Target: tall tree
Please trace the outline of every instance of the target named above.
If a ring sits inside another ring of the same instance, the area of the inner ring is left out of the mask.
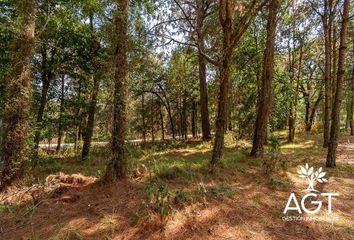
[[[336,84],[336,88],[333,105],[331,117],[331,127],[329,143],[328,148],[328,152],[326,162],[326,167],[336,167],[336,152],[338,144],[338,139],[340,128],[340,110],[343,94],[343,84],[345,76],[345,66],[346,60],[345,56],[347,48],[347,44],[346,42],[348,27],[349,18],[350,0],[344,0],[343,9],[342,20],[340,34],[340,42],[338,60],[338,66]]]
[[[60,102],[60,106],[58,123],[57,136],[57,143],[56,150],[58,153],[61,147],[61,146],[63,131],[63,124],[64,106],[65,88],[65,75],[62,75],[61,78],[61,83]]]
[[[352,41],[353,45],[352,58],[353,59],[352,68],[351,82],[348,84],[351,84],[351,95],[350,112],[350,133],[353,137],[354,133],[354,33],[352,33]]]
[[[325,56],[324,75],[325,89],[324,93],[325,97],[324,106],[325,104],[324,110],[323,123],[324,127],[323,134],[323,147],[328,147],[330,128],[330,117],[332,89],[331,85],[332,79],[331,81],[332,47],[333,38],[332,35],[332,28],[334,16],[333,9],[333,0],[324,0],[324,12],[321,16],[323,26],[325,45]]]
[[[222,47],[219,61],[217,63],[219,73],[219,87],[217,107],[216,130],[212,156],[209,168],[210,172],[214,172],[215,170],[216,163],[219,162],[223,155],[224,143],[224,137],[227,120],[229,92],[229,80],[231,60],[234,47],[239,41],[252,22],[255,16],[267,1],[257,4],[257,0],[252,2],[248,10],[244,12],[244,7],[241,5],[238,11],[243,14],[239,21],[235,26],[233,19],[234,6],[232,0],[219,0],[219,20],[222,30]]]
[[[207,91],[206,72],[206,60],[200,52],[198,55],[199,79],[200,103],[201,116],[202,134],[202,140],[210,140],[211,137],[210,132],[209,114],[208,107],[208,95]],[[207,11],[209,4],[210,6],[210,1],[204,0],[197,0],[196,28],[198,45],[200,50],[203,52],[205,51],[204,41],[205,35],[205,30],[203,26]]]
[[[33,160],[36,165],[37,161],[37,157],[42,128],[44,112],[47,102],[48,93],[51,81],[53,77],[53,71],[52,67],[54,59],[53,59],[56,52],[56,48],[51,49],[50,54],[51,52],[49,62],[47,58],[48,58],[47,47],[44,45],[41,50],[41,77],[42,85],[40,101],[37,113],[36,122],[36,126],[34,140],[33,156]]]
[[[88,113],[87,123],[85,129],[83,139],[83,146],[81,156],[81,160],[83,161],[87,159],[89,154],[94,127],[96,108],[97,102],[101,77],[101,71],[98,57],[99,51],[101,47],[94,30],[93,23],[93,14],[91,14],[90,17],[91,42],[90,46],[92,61],[92,68],[94,72],[91,77],[93,81],[93,85],[91,97],[88,107],[87,113]]]
[[[279,3],[278,0],[271,0],[269,6],[268,14],[267,27],[266,46],[264,51],[263,68],[262,81],[260,89],[260,94],[258,98],[258,108],[256,121],[255,126],[255,130],[253,140],[253,146],[251,152],[251,156],[263,155],[263,146],[266,140],[266,136],[267,126],[272,104],[272,90],[273,70],[275,37],[276,37],[277,12],[279,7]]]
[[[36,0],[16,0],[15,4],[17,16],[16,23],[19,28],[15,34],[18,35],[13,38],[13,55],[7,90],[8,95],[4,117],[5,133],[2,149],[2,159],[4,163],[3,169],[0,176],[0,190],[4,189],[11,184],[13,180],[21,174],[22,170],[22,166],[26,157],[26,142],[29,131],[29,119],[31,91],[31,61],[35,38],[36,4]]]
[[[115,74],[114,99],[112,131],[111,149],[112,153],[112,157],[108,164],[104,178],[107,181],[112,181],[122,179],[126,177],[126,158],[125,151],[126,129],[126,119],[127,115],[126,111],[127,103],[126,97],[127,93],[128,55],[128,32],[128,24],[129,0],[116,0],[116,9],[114,17],[115,33]]]

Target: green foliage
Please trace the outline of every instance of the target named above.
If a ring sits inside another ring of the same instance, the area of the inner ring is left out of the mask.
[[[166,223],[167,217],[171,214],[173,209],[172,206],[172,194],[167,185],[164,183],[155,182],[150,185],[150,184],[147,186],[146,193],[148,197],[148,201],[151,208],[160,215],[162,226]]]

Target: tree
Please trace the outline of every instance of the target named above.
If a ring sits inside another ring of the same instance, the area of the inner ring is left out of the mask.
[[[344,0],[343,9],[342,20],[340,34],[340,43],[338,59],[338,66],[336,84],[336,88],[332,110],[330,136],[327,155],[326,164],[327,167],[336,167],[336,152],[338,144],[338,137],[340,129],[340,110],[343,94],[343,84],[345,76],[345,65],[346,59],[345,57],[347,46],[346,40],[347,36],[349,18],[350,0]]]
[[[263,155],[263,145],[266,140],[266,136],[267,126],[272,104],[272,90],[273,70],[275,37],[276,37],[277,12],[279,7],[279,3],[278,0],[272,0],[269,5],[267,26],[266,47],[264,51],[263,69],[262,80],[262,84],[260,88],[260,95],[258,98],[258,108],[256,121],[255,126],[255,130],[253,140],[253,144],[251,152],[251,156]]]
[[[354,60],[352,64],[352,69],[351,82],[348,84],[351,84],[351,94],[350,111],[350,133],[353,137],[354,133]],[[354,33],[352,37],[353,49],[353,54],[354,56]],[[353,56],[352,57],[354,58]]]
[[[216,164],[219,162],[223,155],[224,143],[224,137],[226,126],[228,110],[229,86],[229,79],[231,59],[234,47],[238,43],[257,13],[267,1],[265,1],[258,5],[256,1],[252,1],[248,11],[244,12],[237,25],[234,25],[233,20],[233,12],[234,8],[232,0],[219,0],[219,22],[222,29],[222,43],[219,62],[217,62],[219,78],[219,88],[217,106],[217,115],[215,129],[216,130],[212,156],[209,171],[214,173]],[[243,11],[240,8],[239,11]]]
[[[201,120],[202,130],[202,136],[203,140],[210,140],[211,137],[210,132],[209,114],[208,107],[208,95],[207,91],[206,72],[206,61],[200,52],[198,55],[199,79],[200,101]],[[204,40],[205,36],[205,30],[203,27],[203,23],[207,13],[208,6],[210,5],[210,1],[204,0],[197,0],[196,28],[198,45],[200,50],[203,52],[205,51]]]
[[[87,159],[89,154],[94,127],[96,108],[97,102],[101,77],[102,77],[99,60],[98,58],[99,52],[101,48],[100,44],[94,31],[93,22],[93,15],[91,12],[90,19],[91,41],[90,45],[92,58],[92,68],[94,72],[90,75],[92,75],[93,85],[92,92],[90,100],[87,111],[88,113],[87,123],[85,128],[83,140],[83,146],[81,156],[81,160],[83,161]]]
[[[107,181],[112,181],[122,179],[126,177],[126,158],[125,149],[127,112],[126,114],[127,102],[126,98],[127,96],[127,87],[128,61],[127,57],[128,53],[128,24],[129,0],[117,0],[116,5],[116,9],[114,17],[115,37],[115,55],[114,92],[112,134],[111,147],[112,157],[108,164],[104,178]]]
[[[332,45],[333,39],[332,32],[332,28],[334,17],[333,0],[324,0],[324,12],[321,16],[323,27],[324,32],[325,48],[325,58],[324,71],[325,93],[325,99],[324,103],[325,105],[324,109],[323,124],[324,125],[323,134],[324,139],[323,143],[323,147],[328,147],[329,138],[330,124],[331,94],[332,90],[331,83],[331,71],[332,65],[331,67],[332,55]]]
[[[5,135],[2,148],[2,158],[4,162],[4,166],[0,178],[0,190],[4,190],[8,186],[22,173],[22,166],[26,157],[26,143],[29,131],[29,119],[31,91],[31,63],[32,51],[34,47],[35,34],[36,8],[36,0],[17,0],[15,4],[17,16],[16,17],[16,22],[19,27],[13,40],[13,54],[7,89],[8,94],[4,117]]]

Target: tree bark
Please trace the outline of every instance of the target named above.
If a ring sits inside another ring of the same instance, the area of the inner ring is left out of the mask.
[[[325,66],[324,70],[325,96],[324,106],[323,127],[323,147],[328,147],[330,124],[331,99],[332,93],[331,95],[332,90],[331,85],[331,74],[332,48],[331,50],[332,42],[332,20],[333,22],[332,15],[332,0],[324,0],[324,13],[322,17],[322,21],[324,33],[325,49]]]
[[[246,12],[240,20],[237,26],[233,27],[233,20],[232,13],[234,9],[232,0],[219,0],[219,20],[222,30],[222,47],[220,59],[217,63],[219,74],[219,88],[218,99],[215,137],[212,156],[209,167],[209,172],[215,172],[216,163],[217,164],[223,156],[224,144],[224,137],[227,118],[228,97],[229,91],[229,85],[230,63],[234,46],[238,43],[257,13],[265,3],[265,1],[257,7],[255,6],[256,2],[254,1],[250,10]]]
[[[162,140],[166,139],[165,138],[164,125],[163,113],[162,106],[161,102],[160,101],[159,111],[160,109],[160,120],[161,136]]]
[[[226,124],[227,112],[227,104],[229,88],[229,84],[230,62],[232,54],[232,50],[230,47],[232,43],[232,0],[227,0],[225,1],[220,1],[219,18],[220,23],[222,27],[223,36],[222,45],[222,49],[221,64],[219,68],[219,83],[218,108],[216,123],[216,129],[215,138],[212,157],[210,164],[210,171],[214,173],[216,163],[219,162],[223,155],[224,141],[224,136]]]
[[[99,76],[96,75],[98,74],[93,74],[93,88],[91,98],[88,109],[88,116],[87,123],[83,138],[83,145],[81,157],[81,161],[85,161],[88,157],[90,149],[94,126],[96,109],[97,101],[99,90],[100,80]]]
[[[196,138],[197,137],[196,124],[196,104],[194,100],[192,102],[192,106],[191,121],[191,129],[193,138]]]
[[[264,145],[266,138],[267,126],[272,104],[272,90],[273,70],[274,54],[276,31],[276,24],[277,20],[276,17],[279,5],[278,0],[272,0],[269,5],[268,19],[267,26],[266,47],[264,51],[263,69],[262,80],[262,84],[260,90],[260,94],[258,100],[258,108],[256,121],[255,126],[255,130],[253,140],[253,144],[251,152],[251,156],[259,156],[263,155]]]
[[[112,181],[126,178],[126,161],[125,150],[126,128],[127,115],[126,111],[127,105],[127,92],[128,56],[128,37],[127,33],[128,27],[128,22],[129,0],[118,0],[116,3],[117,7],[114,18],[116,47],[115,52],[115,80],[114,103],[113,115],[111,149],[112,153],[112,157],[107,166],[104,178],[107,181]]]
[[[200,107],[201,113],[202,135],[202,140],[207,141],[211,139],[209,118],[208,103],[207,83],[206,80],[206,61],[200,52],[198,55],[199,78],[200,92]],[[196,28],[198,39],[197,39],[200,50],[204,52],[204,38],[203,23],[204,21],[206,4],[205,0],[197,0],[197,21]]]
[[[32,157],[35,165],[37,163],[38,153],[39,144],[40,140],[40,134],[41,132],[44,112],[47,101],[48,92],[50,85],[52,74],[51,64],[52,63],[48,64],[47,57],[47,50],[45,46],[44,46],[41,52],[42,57],[41,76],[42,84],[41,97],[39,106],[37,114],[36,125],[34,140],[33,156]],[[53,55],[52,57],[51,62],[53,61]]]
[[[2,151],[3,168],[0,177],[0,191],[6,189],[15,179],[21,175],[23,164],[26,158],[26,143],[29,131],[30,97],[31,99],[31,65],[32,51],[34,47],[35,41],[36,4],[36,0],[16,0],[15,5],[19,18],[16,26],[20,26],[13,39],[13,51],[12,66],[8,82],[7,91],[8,95],[4,115],[5,135],[3,140]]]
[[[342,20],[341,26],[340,37],[340,45],[338,59],[338,66],[336,84],[336,88],[333,106],[331,118],[332,122],[331,127],[329,143],[328,148],[328,152],[326,162],[326,167],[336,167],[336,152],[338,144],[338,139],[340,128],[340,110],[343,94],[343,84],[345,76],[345,67],[346,59],[345,57],[347,46],[346,40],[348,28],[349,16],[350,0],[344,0]]]
[[[145,97],[143,92],[141,97],[142,116],[142,127],[143,141],[145,144],[146,140],[146,128],[145,113]]]
[[[310,132],[311,131],[315,116],[317,108],[322,99],[322,93],[320,92],[318,97],[315,102],[312,108],[310,108],[311,110],[311,112],[309,116],[308,122],[306,122],[306,131]]]
[[[353,48],[352,57],[353,61],[352,66],[351,86],[351,102],[350,107],[351,111],[350,120],[350,135],[354,136],[354,34],[352,37]]]
[[[58,137],[56,149],[56,152],[59,152],[61,145],[62,136],[63,128],[63,119],[64,105],[64,101],[65,83],[65,75],[62,75],[61,82],[61,88],[60,105],[59,119],[58,124]]]
[[[93,134],[95,120],[96,108],[98,96],[101,77],[101,71],[99,63],[97,58],[99,54],[99,51],[101,47],[99,42],[96,38],[93,25],[93,13],[90,16],[90,24],[92,41],[91,42],[92,66],[94,70],[93,74],[92,72],[93,86],[92,93],[87,112],[88,113],[87,122],[84,133],[83,138],[83,146],[81,154],[81,160],[84,161],[88,158]]]

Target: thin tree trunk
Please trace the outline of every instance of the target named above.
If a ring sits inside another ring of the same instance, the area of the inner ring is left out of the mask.
[[[336,152],[338,144],[338,139],[340,128],[340,109],[342,100],[343,92],[343,84],[345,76],[345,65],[346,59],[345,57],[347,45],[346,41],[349,18],[350,0],[344,0],[343,12],[342,19],[340,35],[340,44],[338,60],[338,67],[336,83],[336,89],[331,118],[332,121],[330,135],[330,139],[328,148],[328,152],[326,162],[326,167],[336,167]]]
[[[64,103],[65,78],[65,75],[62,75],[61,82],[61,88],[60,105],[59,119],[58,126],[58,137],[56,149],[56,152],[59,152],[61,145],[62,136],[63,128],[63,121]]]
[[[107,166],[104,178],[107,181],[112,181],[122,179],[126,177],[126,161],[125,150],[126,128],[126,114],[127,102],[126,98],[127,92],[128,56],[128,37],[127,33],[128,27],[128,22],[129,0],[119,0],[116,5],[117,9],[114,17],[115,31],[116,35],[115,38],[116,42],[115,57],[115,84],[114,99],[112,139],[111,152],[112,150],[112,157]]]
[[[182,131],[183,129],[184,140],[187,140],[188,139],[188,135],[187,132],[188,134],[187,118],[187,110],[186,101],[185,97],[183,97],[182,102],[182,121],[183,119],[182,124],[183,128]]]
[[[151,111],[150,109],[151,113],[151,134],[152,142],[156,141],[155,140],[154,125],[155,124],[154,120],[155,122],[154,117],[154,97],[152,94],[151,107]]]
[[[83,161],[87,159],[89,154],[93,132],[95,119],[96,108],[100,82],[99,76],[98,76],[94,74],[93,77],[93,89],[90,102],[89,105],[88,112],[88,116],[87,123],[83,138],[83,146],[82,150],[81,159]]]
[[[324,108],[323,125],[323,147],[328,147],[329,136],[330,124],[331,98],[331,66],[332,52],[331,48],[332,42],[332,12],[331,14],[332,8],[332,0],[324,0],[324,14],[322,17],[323,28],[324,32],[325,50],[325,65],[324,72],[325,94]]]
[[[41,75],[42,83],[41,98],[37,114],[36,125],[34,140],[33,156],[32,157],[35,165],[37,163],[38,151],[40,139],[40,135],[42,127],[43,127],[42,124],[44,112],[47,101],[47,97],[51,79],[51,75],[52,75],[50,67],[46,66],[48,65],[47,58],[47,51],[45,47],[44,46],[41,53],[42,57],[42,67],[41,65],[42,71]]]
[[[98,96],[101,77],[101,72],[97,57],[98,57],[99,51],[101,47],[99,43],[96,38],[93,25],[93,14],[91,14],[90,19],[90,23],[92,42],[91,41],[92,64],[93,68],[95,72],[92,74],[93,82],[93,86],[92,93],[90,101],[88,108],[87,124],[83,136],[83,146],[81,154],[81,160],[84,161],[88,158],[93,134],[95,119],[97,100]]]
[[[234,9],[232,0],[219,0],[219,20],[222,30],[222,47],[220,59],[217,63],[219,74],[219,88],[217,110],[217,115],[215,128],[216,128],[212,157],[210,161],[209,170],[211,172],[215,172],[216,163],[217,164],[223,156],[224,144],[224,136],[227,118],[228,97],[229,91],[229,86],[230,64],[231,59],[234,46],[238,43],[245,32],[253,20],[256,14],[267,1],[263,1],[257,8],[255,5],[257,1],[253,1],[251,8],[248,12],[246,12],[236,27],[233,27],[233,19],[232,15]]]
[[[219,93],[218,98],[216,126],[215,141],[214,141],[212,157],[210,164],[210,172],[214,172],[216,164],[219,162],[223,155],[224,145],[224,136],[226,124],[229,88],[229,84],[230,64],[232,54],[232,50],[230,47],[232,44],[232,0],[228,0],[226,1],[221,1],[220,6],[219,13],[219,17],[222,28],[222,50],[221,63],[219,69]]]
[[[277,21],[276,17],[279,5],[278,0],[271,0],[269,7],[267,27],[266,47],[264,51],[263,71],[262,78],[262,82],[258,104],[258,108],[253,141],[253,146],[251,152],[251,156],[259,156],[263,155],[264,145],[266,140],[267,126],[271,110],[272,102],[272,87],[273,73],[274,51],[276,27],[276,23]]]
[[[194,100],[193,99],[192,106],[191,122],[191,129],[193,138],[196,138],[197,137],[196,126],[196,104]]]
[[[306,127],[306,131],[310,132],[311,131],[315,116],[317,108],[322,99],[322,94],[320,91],[319,95],[312,108],[311,111],[308,122],[307,121]]]
[[[143,141],[145,144],[146,140],[146,128],[145,113],[145,98],[144,93],[142,93],[141,106],[142,104],[141,108],[142,106],[142,126],[143,130],[142,128],[143,134]]]
[[[332,37],[332,58],[333,62],[332,63],[332,68],[331,87],[331,98],[332,100],[331,105],[333,106],[334,101],[335,101],[336,83],[337,79],[337,66],[338,62],[337,55],[337,43],[336,39],[337,33],[336,26],[333,22],[332,30],[333,28]]]
[[[305,104],[305,121],[306,131],[308,132],[312,129],[307,127],[309,125],[310,113],[311,109],[310,104],[308,101],[308,100],[305,99],[306,103]]]
[[[161,102],[160,104],[160,110],[159,108],[160,112],[160,121],[161,133],[161,137],[163,141],[165,139],[164,130],[164,125],[163,112]]]
[[[353,62],[352,65],[353,65],[352,68],[351,85],[351,102],[350,107],[351,111],[350,120],[350,129],[351,129],[350,133],[353,137],[354,133],[354,35],[352,35],[353,50],[352,55]]]
[[[207,141],[211,139],[209,118],[208,103],[207,83],[206,80],[206,61],[203,56],[199,52],[198,56],[199,78],[200,102],[201,117],[202,129],[202,140]],[[205,10],[206,6],[205,0],[197,0],[197,17],[196,21],[197,23],[198,43],[200,50],[204,52],[204,38],[203,23],[205,15]]]
[[[2,147],[2,154],[3,168],[0,177],[0,191],[6,189],[15,179],[21,175],[23,164],[26,158],[26,143],[29,131],[30,100],[31,96],[31,62],[32,52],[35,43],[34,41],[36,14],[36,0],[30,0],[24,1],[18,0],[15,3],[15,9],[19,16],[17,25],[20,29],[14,32],[18,35],[13,38],[13,53],[12,66],[8,82],[7,91],[8,95],[4,115],[5,134]]]
[[[79,83],[77,99],[77,104],[75,116],[75,127],[74,131],[75,133],[74,146],[74,150],[77,150],[78,148],[78,143],[80,136],[81,115],[81,98],[82,84],[82,80],[83,79],[79,78]]]

